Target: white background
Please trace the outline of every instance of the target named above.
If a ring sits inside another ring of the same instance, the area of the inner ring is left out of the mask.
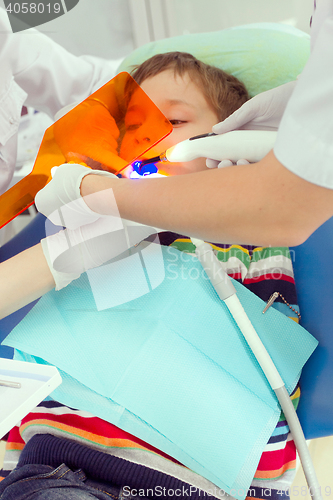
[[[117,59],[123,57],[132,51],[135,47],[155,39],[184,34],[218,30],[238,25],[259,22],[283,22],[294,26],[309,33],[309,22],[312,12],[313,0],[80,0],[77,6],[66,14],[37,28],[46,34],[76,55],[89,54],[107,58]],[[3,0],[0,0],[0,5],[4,6]]]

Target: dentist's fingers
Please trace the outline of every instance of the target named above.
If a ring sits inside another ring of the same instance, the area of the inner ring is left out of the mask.
[[[231,160],[225,159],[221,161],[210,159],[206,159],[206,166],[209,168],[222,168],[231,166],[233,163]]]
[[[223,160],[218,164],[218,168],[223,168],[232,166],[234,164],[231,160],[225,159]]]
[[[214,169],[212,168],[217,168],[219,163],[219,161],[217,160],[215,160],[207,158],[206,160],[206,164],[207,168]]]

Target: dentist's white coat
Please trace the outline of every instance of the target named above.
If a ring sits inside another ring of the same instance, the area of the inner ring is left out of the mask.
[[[308,181],[320,186],[333,189],[333,0],[317,0],[317,8],[313,17],[311,37],[311,55],[298,81],[287,106],[279,127],[278,135],[274,150],[277,159],[292,172]]]
[[[115,76],[118,61],[108,61],[90,56],[76,57],[44,35],[33,29],[13,34],[10,25],[7,14],[4,10],[0,8],[0,161],[0,194],[6,190],[13,176],[15,166],[17,147],[17,133],[23,104],[45,112],[52,118],[64,106],[72,103],[81,101],[105,83]]]

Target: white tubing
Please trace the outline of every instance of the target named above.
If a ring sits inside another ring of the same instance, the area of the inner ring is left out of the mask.
[[[237,296],[233,295],[224,300],[224,301],[232,315],[259,363],[265,375],[276,395],[289,427],[300,459],[311,497],[315,500],[322,500],[321,490],[307,444],[297,415],[290,397],[278,372],[270,356],[266,350],[244,310]]]
[[[314,500],[322,500],[321,489],[316,474],[308,447],[296,412],[285,386],[276,390],[275,393],[285,416],[297,450],[302,466],[303,470],[309,489],[309,493]]]
[[[237,293],[232,282],[214,253],[211,246],[207,243],[191,238],[192,242],[196,245],[196,254],[211,283],[222,301],[231,296]]]
[[[273,390],[279,389],[285,385],[271,358],[262,342],[243,308],[243,307],[236,294],[235,294],[224,300],[224,301],[237,324],[260,365]]]

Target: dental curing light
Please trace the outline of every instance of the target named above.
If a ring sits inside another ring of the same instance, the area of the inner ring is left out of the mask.
[[[196,247],[196,256],[202,265],[214,288],[220,299],[224,301],[244,337],[261,367],[271,387],[274,391],[279,402],[286,419],[295,443],[309,489],[309,492],[313,500],[322,500],[320,487],[309,451],[299,420],[292,402],[283,381],[270,356],[253,326],[236,294],[236,290],[231,280],[225,271],[210,245],[201,240],[192,237],[191,240]]]
[[[132,163],[133,171],[138,173],[141,176],[145,176],[157,173],[158,169],[155,164],[151,161],[150,160],[148,164],[143,161],[138,160]]]
[[[142,161],[138,160],[132,163],[132,165],[133,171],[128,175],[132,179],[139,179],[144,177],[149,178],[147,177],[152,178],[165,177],[165,175],[158,173],[158,169],[154,163],[150,163],[143,166],[142,165]]]
[[[246,159],[251,163],[260,161],[273,147],[275,143],[277,132],[271,131],[247,130],[237,130],[222,134],[218,134],[210,133],[196,136],[181,142],[170,148],[160,155],[152,158],[141,161],[141,169],[150,163],[165,162],[187,162],[202,157],[222,161],[220,160],[227,159],[236,162],[240,159]]]

